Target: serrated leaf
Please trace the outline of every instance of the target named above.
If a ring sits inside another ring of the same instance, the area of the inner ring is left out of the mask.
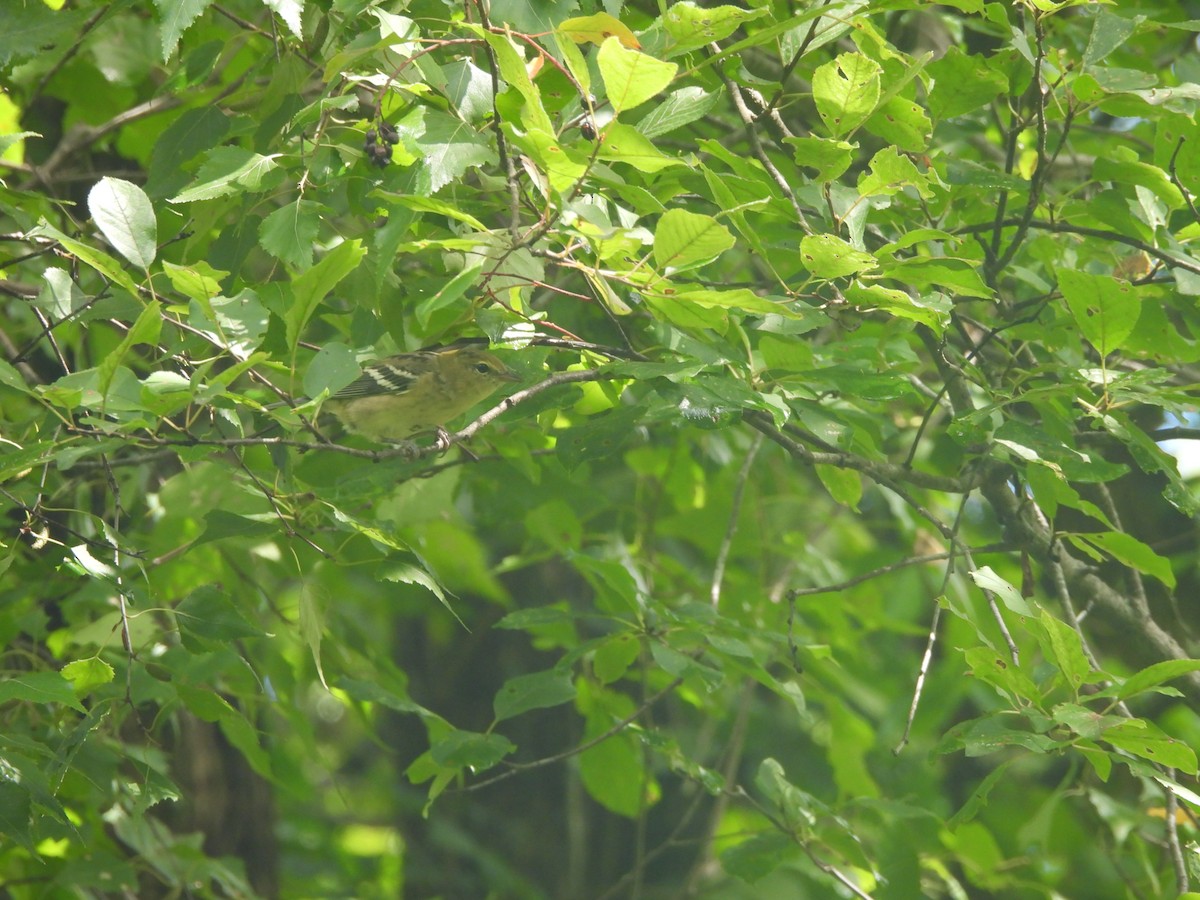
[[[667,133],[704,117],[717,107],[721,98],[721,93],[716,90],[708,92],[697,86],[692,85],[671,92],[637,123],[637,129],[645,138],[650,139]]]
[[[110,244],[128,261],[146,271],[154,261],[157,251],[157,223],[150,199],[140,187],[122,179],[103,177],[88,193],[88,206],[94,221]]]
[[[97,688],[114,681],[115,672],[112,666],[97,657],[73,661],[63,666],[61,673],[72,685],[76,694],[80,696],[84,696]]]
[[[266,156],[238,147],[219,147],[209,152],[207,158],[189,187],[171,199],[171,203],[185,203],[212,199],[233,194],[243,190],[254,192],[259,190],[265,177],[278,166],[275,162],[279,154]]]
[[[466,626],[450,604],[447,594],[440,583],[425,568],[401,559],[392,558],[380,566],[376,576],[381,580],[404,583],[422,587],[431,592],[461,625]]]
[[[178,603],[175,607],[176,620],[183,644],[194,652],[206,652],[236,640],[264,635],[263,630],[248,621],[229,596],[217,587],[209,585],[198,588]]]
[[[304,9],[303,0],[262,0],[262,2],[279,16],[293,36],[302,40],[303,36],[301,24],[301,19]]]
[[[162,60],[165,64],[173,54],[181,36],[191,24],[212,5],[215,0],[153,0],[159,14],[159,32],[162,51]]]
[[[259,242],[268,253],[300,270],[306,269],[312,265],[315,240],[319,232],[321,216],[324,207],[320,204],[302,199],[298,199],[272,212],[261,223],[259,229]]]

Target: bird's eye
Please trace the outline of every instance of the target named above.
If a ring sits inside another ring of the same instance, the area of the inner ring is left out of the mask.
[[[477,373],[482,375],[491,373],[491,368],[489,364],[481,362],[476,364],[474,368]]]

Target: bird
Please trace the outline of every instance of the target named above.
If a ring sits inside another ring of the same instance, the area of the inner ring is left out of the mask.
[[[367,365],[357,379],[327,399],[322,408],[335,416],[351,431],[376,442],[404,442],[420,431],[436,430],[440,432],[446,423],[493,394],[505,384],[521,381],[520,376],[489,351],[470,343],[458,343],[401,354]]]

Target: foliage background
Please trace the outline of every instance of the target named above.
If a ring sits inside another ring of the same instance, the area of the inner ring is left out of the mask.
[[[750,2],[746,6],[331,0],[17,3],[0,35],[1,198],[0,500],[6,507],[0,612],[0,883],[6,896],[709,897],[1163,897],[1185,892],[1196,877],[1196,493],[1163,443],[1196,439],[1200,60],[1192,2]],[[371,357],[485,336],[526,379],[514,398],[452,437],[472,450],[381,448],[328,429],[311,404],[270,408],[271,402],[338,390]]]

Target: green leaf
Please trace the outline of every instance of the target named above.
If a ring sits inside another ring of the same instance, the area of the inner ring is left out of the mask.
[[[764,834],[753,835],[722,851],[720,857],[722,869],[747,882],[754,884],[780,867],[800,858],[802,851],[793,839],[777,831],[771,831]]]
[[[258,192],[266,176],[277,168],[278,154],[264,156],[240,147],[220,147],[209,152],[206,161],[201,167],[190,187],[170,199],[171,203],[187,203],[218,198],[245,191]]]
[[[555,32],[575,43],[591,43],[601,46],[608,37],[616,37],[624,46],[636,49],[640,44],[631,29],[617,18],[605,12],[567,19],[559,24]]]
[[[942,333],[949,323],[953,305],[946,295],[936,291],[922,296],[911,296],[905,291],[876,284],[864,284],[857,282],[847,287],[844,292],[847,301],[865,311],[879,309],[898,317],[922,323],[938,334]]]
[[[1002,691],[1015,701],[1027,701],[1038,702],[1041,698],[1041,692],[1029,676],[1017,668],[1011,659],[1003,657],[989,647],[972,647],[963,651],[972,675],[982,683],[991,684]]]
[[[527,70],[525,60],[508,35],[484,31],[483,36],[495,52],[501,75],[507,84],[517,90],[524,102],[520,115],[522,121],[529,129],[551,135],[556,131],[543,105],[541,95],[531,79]]]
[[[656,799],[657,787],[646,768],[642,749],[628,733],[619,733],[584,751],[579,757],[580,777],[590,796],[608,811],[634,820]],[[589,732],[597,729],[589,728]]]
[[[806,268],[818,278],[831,279],[859,273],[877,267],[878,263],[874,256],[867,252],[858,250],[842,239],[830,234],[806,235],[801,241],[800,248],[801,257]]]
[[[407,141],[421,157],[422,171],[429,181],[416,184],[413,192],[425,195],[432,194],[460,178],[470,169],[478,168],[494,160],[495,152],[470,125],[453,116],[434,110],[424,110],[420,120],[407,127],[402,122],[398,129],[402,141]]]
[[[662,20],[666,32],[675,43],[667,47],[672,54],[705,46],[725,39],[745,23],[770,13],[766,8],[751,11],[732,6],[722,6],[700,7],[689,0],[669,4]]]
[[[1121,348],[1133,330],[1141,313],[1134,287],[1109,275],[1093,275],[1072,269],[1063,268],[1058,271],[1059,286],[1075,320],[1082,333],[1102,355],[1107,355]]]
[[[539,607],[516,611],[505,616],[492,627],[503,629],[526,630],[539,628],[549,625],[555,625],[573,622],[576,617],[564,606],[555,605]]]
[[[451,605],[444,589],[437,579],[424,568],[402,558],[392,557],[380,566],[376,576],[381,580],[416,585],[424,588],[434,595],[442,605],[461,625],[466,626]]]
[[[634,408],[616,409],[601,415],[594,416],[584,425],[568,429],[560,433],[556,441],[555,452],[558,459],[570,471],[586,460],[608,457],[618,450],[631,436],[642,414]]]
[[[131,263],[144,271],[153,263],[157,253],[157,223],[150,199],[140,187],[122,179],[103,177],[88,193],[88,207],[96,224],[112,246]]]
[[[990,771],[972,792],[971,796],[946,822],[946,828],[952,832],[957,831],[960,826],[975,819],[983,808],[987,806],[992,792],[1000,781],[1004,778],[1014,761],[1008,760],[1001,763]]]
[[[927,71],[935,82],[929,93],[929,109],[934,118],[939,120],[953,118],[976,110],[990,102],[1009,87],[1008,79],[1002,70],[989,64],[986,58],[966,54],[958,47],[950,46],[942,57],[929,65]]]
[[[892,96],[865,122],[865,128],[903,150],[914,153],[922,153],[927,149],[933,126],[925,110],[914,101],[901,96]]]
[[[1143,719],[1125,720],[1103,732],[1103,740],[1115,747],[1168,768],[1175,768],[1188,775],[1197,775],[1197,759],[1195,751],[1185,743],[1168,735],[1151,722]]]
[[[621,678],[641,653],[641,642],[636,635],[627,632],[614,635],[604,641],[594,652],[592,661],[593,673],[601,684],[609,684]]]
[[[216,0],[153,0],[159,14],[159,30],[162,53],[162,60],[165,64],[172,56],[181,36]]]
[[[836,59],[817,68],[812,79],[813,96],[819,115],[834,138],[838,138],[852,133],[866,121],[874,111],[881,95],[881,66],[859,52],[840,54]]]
[[[85,10],[73,10],[61,4],[52,9],[48,3],[23,5],[19,14],[8,17],[5,28],[0,31],[0,66],[8,66],[10,62],[23,60],[43,52],[45,46],[76,39],[86,25]]]
[[[935,285],[946,289],[948,293],[983,299],[991,299],[994,293],[983,281],[976,267],[970,261],[948,257],[934,258],[914,257],[901,259],[893,258],[883,263],[882,268],[885,277],[894,279],[912,288],[926,288]]]
[[[707,91],[700,87],[692,85],[671,92],[651,109],[636,125],[637,131],[648,140],[668,133],[700,119],[707,115],[720,105],[721,95],[717,90]]]
[[[654,173],[666,168],[683,165],[681,161],[663,153],[657,148],[635,128],[618,122],[613,122],[603,128],[599,137],[598,157],[606,160],[625,163],[632,166],[641,172]]]
[[[624,48],[617,37],[609,37],[604,42],[597,56],[597,62],[605,85],[607,97],[615,112],[619,113],[636,107],[649,100],[662,91],[671,83],[678,69],[676,64],[661,61],[640,52]]]
[[[194,652],[203,652],[240,639],[260,636],[264,634],[263,630],[249,622],[227,594],[215,586],[209,585],[197,588],[175,606],[175,617],[183,644]]]
[[[230,273],[215,269],[205,261],[199,260],[188,266],[183,266],[164,260],[162,264],[163,270],[168,277],[174,290],[194,300],[211,300],[221,293],[220,281]]]
[[[0,705],[13,700],[49,706],[64,705],[83,713],[84,709],[77,697],[70,681],[58,672],[26,672],[7,676],[0,684]]]
[[[575,698],[576,690],[568,671],[552,670],[517,676],[506,681],[494,698],[493,705],[496,723],[534,709],[549,708],[569,702]]]
[[[277,258],[302,271],[312,265],[314,244],[320,228],[321,215],[324,207],[320,204],[300,198],[275,210],[262,221],[259,231],[260,242],[263,248]]]
[[[434,761],[441,766],[456,768],[466,768],[476,773],[490,769],[516,750],[517,746],[501,734],[483,734],[455,729],[445,738],[431,744],[430,753]]]
[[[855,145],[842,140],[814,137],[787,137],[784,141],[792,146],[794,160],[799,165],[817,170],[816,179],[823,182],[829,182],[838,179],[849,167],[854,157]]]
[[[1098,692],[1098,696],[1108,696],[1123,700],[1130,698],[1188,673],[1200,670],[1200,659],[1181,659],[1179,660],[1166,660],[1147,667],[1103,690]]]
[[[1137,185],[1150,189],[1170,210],[1177,210],[1184,206],[1185,200],[1181,191],[1171,180],[1169,174],[1160,167],[1141,161],[1130,150],[1128,155],[1116,152],[1111,156],[1098,157],[1093,165],[1092,178],[1097,181],[1109,181],[1121,184]]]
[[[207,302],[198,300],[189,305],[189,324],[210,338],[214,345],[226,349],[240,360],[246,360],[255,352],[267,331],[269,323],[269,314],[253,290],[245,289],[234,297],[217,297]]]
[[[92,657],[86,659],[76,660],[63,666],[61,673],[72,685],[76,694],[81,697],[114,680],[115,674],[113,667],[99,658]]]
[[[1052,616],[1043,608],[1037,619],[1038,628],[1037,636],[1044,655],[1056,665],[1073,691],[1080,687],[1091,672],[1091,666],[1085,655],[1079,635],[1069,624]]]
[[[1007,727],[1002,719],[991,717],[965,722],[954,726],[938,748],[943,752],[953,749],[962,749],[968,757],[981,757],[1010,748],[1017,747],[1036,753],[1050,753],[1059,749],[1063,743],[1044,735]],[[980,674],[980,669],[973,669],[975,675]]]
[[[735,239],[728,229],[712,217],[673,208],[662,215],[654,232],[654,256],[656,264],[664,270],[669,268],[677,271],[710,262],[735,244]]]
[[[929,176],[921,173],[911,159],[900,154],[895,147],[888,147],[877,152],[871,161],[868,173],[859,178],[858,191],[863,196],[883,195],[890,196],[899,192],[908,187],[913,187],[922,198],[929,199],[934,196]]]
[[[0,781],[0,833],[13,840],[29,852],[31,857],[36,855],[34,840],[34,832],[30,829],[32,806],[32,799],[29,791],[20,784],[6,778]]]
[[[1099,8],[1093,18],[1092,27],[1083,56],[1083,68],[1090,68],[1103,60],[1120,47],[1135,33],[1138,27],[1147,17],[1140,15],[1128,17],[1116,14],[1106,9]]]
[[[1089,545],[1099,549],[1104,554],[1145,574],[1152,575],[1173,590],[1176,585],[1176,579],[1170,561],[1154,552],[1148,545],[1123,532],[1101,532],[1097,533],[1071,534],[1063,535],[1077,546]]]
[[[213,509],[204,514],[204,531],[192,546],[199,546],[209,542],[232,538],[240,539],[256,537],[264,537],[276,534],[277,528],[274,517],[257,519],[250,518],[220,509]]]
[[[175,683],[175,689],[188,710],[204,721],[218,724],[224,737],[238,750],[258,773],[265,776],[271,775],[269,758],[260,745],[258,732],[242,713],[217,692],[183,683]]]
[[[43,222],[30,231],[29,237],[45,237],[58,242],[69,253],[94,270],[121,287],[131,295],[136,297],[139,293],[138,286],[116,259],[94,248],[88,244],[70,237],[52,226]]]
[[[119,367],[133,347],[143,344],[153,346],[157,344],[162,327],[162,312],[158,305],[152,302],[146,304],[135,322],[128,330],[118,346],[103,359],[97,369],[98,380],[97,389],[102,395],[107,396],[113,380]]]
[[[815,468],[817,474],[823,484],[835,501],[856,511],[863,492],[862,479],[859,473],[851,469],[817,464]]]
[[[802,318],[804,314],[782,301],[760,297],[751,290],[744,288],[724,290],[677,290],[671,293],[664,291],[660,285],[654,293],[647,293],[647,297],[655,296],[678,305],[688,305],[716,310],[735,310],[753,314],[776,315],[791,319]]]
[[[315,265],[293,280],[291,288],[294,300],[285,317],[288,344],[293,353],[302,331],[320,303],[337,284],[357,267],[367,252],[358,239],[340,243]]]
[[[532,129],[527,134],[514,136],[514,142],[532,157],[547,175],[551,186],[556,192],[567,192],[588,170],[587,160],[574,151],[560,144],[551,133]]]
[[[973,581],[982,589],[995,593],[1010,610],[1024,616],[1035,616],[1034,610],[1016,588],[998,575],[989,566],[984,566],[969,573]]]

